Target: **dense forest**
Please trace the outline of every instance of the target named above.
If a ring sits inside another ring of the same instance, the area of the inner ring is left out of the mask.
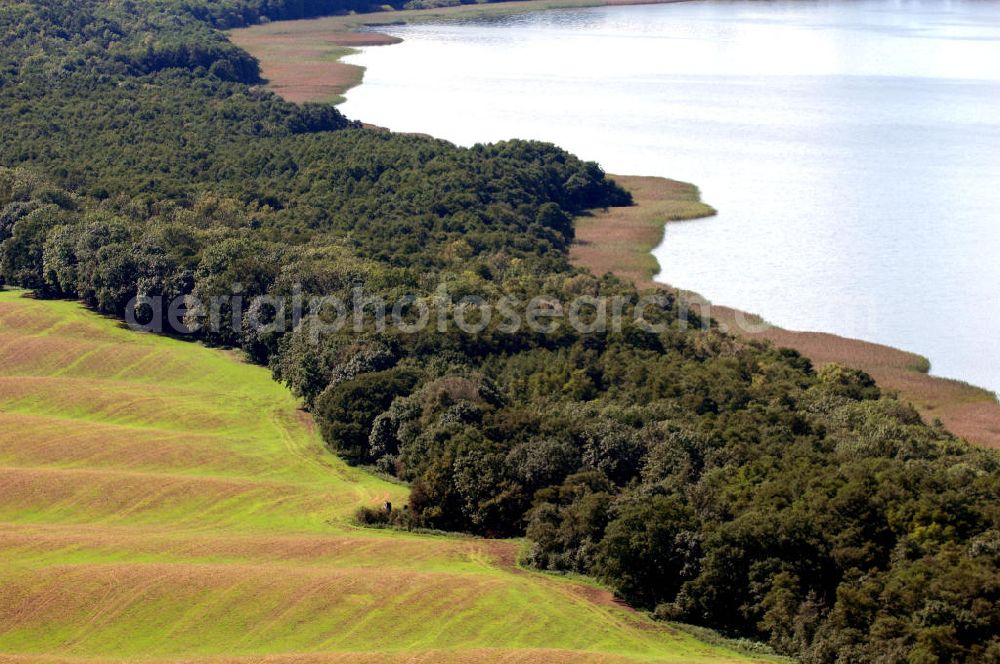
[[[106,315],[144,317],[153,312],[128,310],[135,298],[191,296],[205,300],[239,291],[247,310],[224,312],[238,324],[194,333],[205,343],[241,348],[304,399],[333,451],[412,484],[410,505],[362,511],[364,522],[529,538],[527,565],[594,576],[654,615],[760,640],[807,662],[1000,662],[1000,455],[968,446],[879,388],[865,373],[838,366],[815,367],[796,353],[734,338],[689,315],[669,292],[622,327],[581,331],[565,324],[546,331],[488,321],[478,331],[382,328],[371,315],[356,329],[313,329],[275,308],[263,314],[264,296],[371,297],[431,302],[453,311],[462,296],[488,302],[615,297],[631,307],[643,296],[627,283],[572,268],[567,257],[575,215],[631,200],[595,166],[546,143],[514,141],[465,149],[434,139],[365,129],[327,105],[290,105],[260,87],[257,62],[228,42],[218,28],[273,18],[291,18],[368,7],[350,0],[282,2],[262,0],[9,0],[0,7],[0,275],[5,282],[33,289],[38,297],[79,299]],[[284,325],[251,325],[262,317]]]

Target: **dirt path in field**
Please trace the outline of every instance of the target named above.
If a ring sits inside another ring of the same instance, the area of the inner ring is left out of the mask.
[[[887,346],[820,332],[793,331],[765,324],[759,316],[728,307],[712,304],[696,293],[683,291],[695,311],[704,310],[728,330],[749,338],[766,339],[780,346],[794,348],[818,365],[837,363],[861,369],[872,375],[882,388],[898,392],[901,398],[911,402],[928,422],[938,419],[952,432],[979,446],[1000,448],[1000,404],[991,392],[958,381],[931,376],[926,371],[929,362],[920,356]],[[632,192],[637,205],[626,208],[612,208],[578,220],[577,243],[571,251],[572,261],[599,274],[612,272],[645,288],[664,286],[651,281],[658,269],[657,261],[650,252],[662,241],[664,222],[712,215],[713,211],[705,205],[699,210],[697,189],[690,185],[661,178],[630,176],[613,176],[617,181]]]

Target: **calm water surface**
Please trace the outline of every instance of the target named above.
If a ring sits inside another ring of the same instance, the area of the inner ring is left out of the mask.
[[[463,144],[517,137],[551,140],[613,172],[670,176],[699,184],[705,200],[721,210],[717,218],[671,225],[657,251],[662,281],[701,292],[713,300],[757,312],[783,327],[829,331],[902,347],[931,357],[935,373],[1000,390],[1000,3],[995,0],[901,2],[877,0],[798,2],[706,2],[558,11],[462,24],[404,26],[390,30],[406,40],[399,45],[366,49],[352,60],[368,67],[364,85],[351,91],[341,109],[349,115],[398,130],[424,132]]]

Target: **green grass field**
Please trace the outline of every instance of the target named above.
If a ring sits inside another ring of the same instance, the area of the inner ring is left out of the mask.
[[[358,505],[406,501],[406,489],[349,467],[327,452],[294,398],[263,369],[242,363],[236,355],[166,338],[131,332],[70,302],[38,302],[17,291],[0,291],[0,660],[7,661],[521,661],[560,662],[601,661],[737,662],[747,660],[617,605],[606,591],[583,583],[521,570],[514,563],[518,542],[421,535],[356,528],[349,519]]]

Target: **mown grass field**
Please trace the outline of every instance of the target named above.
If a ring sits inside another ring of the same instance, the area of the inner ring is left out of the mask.
[[[350,518],[357,505],[405,501],[406,489],[349,467],[327,452],[294,398],[261,368],[244,364],[233,354],[171,339],[131,332],[70,302],[37,302],[18,290],[0,292],[0,661],[343,661],[734,662],[747,660],[617,605],[606,591],[586,584],[522,570],[514,564],[518,543],[359,529]]]

